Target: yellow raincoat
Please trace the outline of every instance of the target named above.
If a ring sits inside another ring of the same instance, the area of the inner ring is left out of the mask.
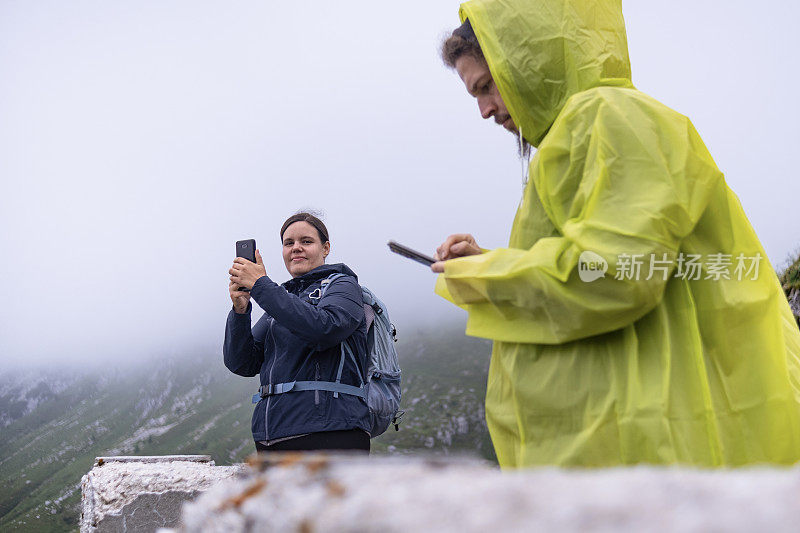
[[[538,148],[529,167],[530,177],[512,229],[509,247],[449,261],[437,282],[437,293],[468,310],[467,334],[494,339],[486,399],[487,421],[501,467],[552,465],[589,466],[648,463],[712,466],[767,462],[789,464],[800,459],[800,336],[776,277],[747,218],[689,119],[633,88],[620,0],[475,0],[461,5],[460,19],[469,18],[507,108],[526,139]],[[581,274],[601,274],[607,261],[605,277],[582,279]]]

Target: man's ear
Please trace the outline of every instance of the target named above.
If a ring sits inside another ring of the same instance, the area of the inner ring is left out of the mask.
[[[329,256],[330,250],[330,243],[331,242],[327,241],[326,242],[323,246],[323,257],[327,257],[328,254]]]

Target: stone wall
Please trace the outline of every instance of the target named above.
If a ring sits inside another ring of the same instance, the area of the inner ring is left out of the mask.
[[[286,531],[307,533],[435,531],[439,532],[534,531],[584,532],[589,531],[710,532],[796,532],[800,523],[800,468],[761,467],[722,470],[646,467],[583,470],[546,468],[506,472],[474,459],[274,453],[251,459],[249,466],[213,467],[213,462],[172,458],[125,459],[107,458],[84,477],[84,509],[81,531],[154,531],[161,526],[173,527],[173,533]]]
[[[93,469],[81,479],[82,495],[81,532],[153,532],[159,528],[178,525],[182,503],[197,496],[217,481],[232,477],[242,467],[216,467],[209,456],[180,456],[129,457],[97,457]]]
[[[537,469],[507,473],[473,460],[338,457],[289,455],[269,457],[255,464],[255,469],[239,478],[218,484],[184,507],[180,533],[286,531],[310,533],[434,531],[438,532],[537,531],[581,532],[589,531],[774,532],[797,532],[800,522],[800,469],[755,468],[734,470],[703,470],[645,467],[587,470]]]

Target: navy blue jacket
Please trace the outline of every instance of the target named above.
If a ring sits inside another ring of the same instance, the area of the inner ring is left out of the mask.
[[[319,266],[308,273],[279,285],[266,276],[258,279],[250,292],[252,298],[266,313],[251,329],[251,303],[243,315],[231,310],[227,320],[223,352],[225,367],[240,376],[254,376],[260,373],[261,385],[301,381],[335,381],[341,356],[340,343],[346,340],[354,350],[359,369],[346,357],[341,383],[360,386],[359,376],[366,375],[366,343],[367,329],[361,292],[356,276],[344,263]],[[342,393],[336,399],[330,391],[293,391],[264,398],[256,405],[252,419],[252,432],[255,441],[267,441],[306,433],[359,428],[370,432],[369,413],[365,399]],[[308,296],[321,287],[321,281],[334,273],[347,274],[332,282],[321,299],[314,305]]]

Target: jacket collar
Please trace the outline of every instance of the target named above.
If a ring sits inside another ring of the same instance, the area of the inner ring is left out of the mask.
[[[357,279],[356,274],[348,267],[342,263],[324,264],[312,270],[301,276],[289,280],[282,284],[289,292],[301,291],[314,283],[326,278],[335,273],[340,273],[352,276]]]

